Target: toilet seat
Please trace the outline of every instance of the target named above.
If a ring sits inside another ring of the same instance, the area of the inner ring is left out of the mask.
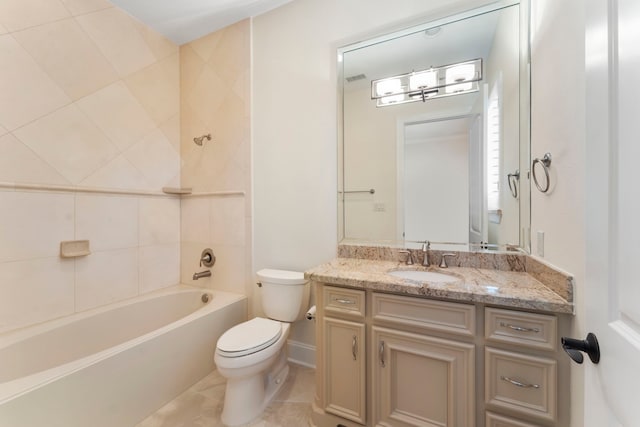
[[[235,358],[244,356],[258,352],[274,344],[282,336],[282,326],[280,322],[263,318],[257,317],[233,327],[224,333],[217,342],[217,353],[221,356],[231,358]]]

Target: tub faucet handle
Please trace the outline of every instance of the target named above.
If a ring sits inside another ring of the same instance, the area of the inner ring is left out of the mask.
[[[216,260],[216,258],[213,252],[210,248],[207,248],[202,251],[200,261],[200,267],[204,266],[207,267],[211,267],[215,264]]]

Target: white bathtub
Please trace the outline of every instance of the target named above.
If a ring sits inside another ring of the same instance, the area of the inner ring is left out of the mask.
[[[9,333],[0,335],[0,427],[131,427],[212,371],[216,340],[225,330],[246,319],[247,311],[246,297],[238,294],[210,291],[184,286],[177,286],[137,298]],[[202,297],[207,292],[210,302],[202,303]]]

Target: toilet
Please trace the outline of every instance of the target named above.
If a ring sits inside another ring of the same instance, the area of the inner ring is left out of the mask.
[[[224,403],[221,419],[226,426],[238,426],[246,424],[258,417],[284,383],[289,371],[285,346],[291,323],[302,318],[308,307],[310,285],[303,273],[282,270],[264,269],[256,273],[262,288],[262,307],[267,318],[257,317],[237,325],[226,331],[217,342],[214,359],[218,371],[227,381]]]

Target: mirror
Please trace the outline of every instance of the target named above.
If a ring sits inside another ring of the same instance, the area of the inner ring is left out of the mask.
[[[432,247],[459,249],[528,249],[530,220],[529,163],[529,99],[527,19],[519,1],[471,11],[342,48],[338,52],[341,128],[339,139],[339,240],[343,243],[400,244],[407,246],[425,241],[432,241]]]

